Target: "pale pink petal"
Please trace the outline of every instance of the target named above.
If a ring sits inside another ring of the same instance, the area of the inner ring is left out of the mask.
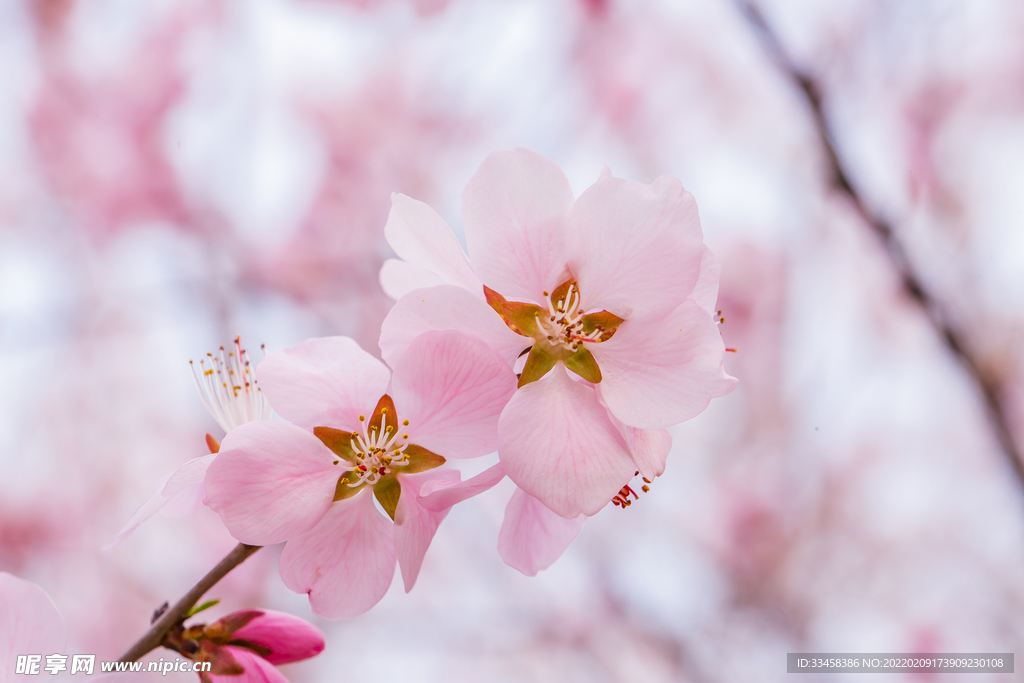
[[[123,672],[125,673],[113,673],[103,674],[94,678],[91,677],[86,679],[91,683],[155,683],[158,679],[155,675],[151,676],[141,673]],[[69,671],[71,665],[69,659]],[[5,681],[1,677],[0,681]],[[97,666],[94,670],[98,670]]]
[[[672,438],[668,431],[663,429],[653,430],[635,428],[623,425],[622,431],[641,476],[651,481],[662,474],[665,470],[667,458],[672,446]]]
[[[63,618],[47,594],[34,584],[4,572],[0,572],[0,683],[40,679],[47,680],[51,677],[42,669],[46,655],[62,653],[66,644],[66,628]],[[18,675],[16,671],[17,655],[38,654],[43,656],[39,673],[34,676]]]
[[[338,459],[318,438],[298,427],[287,423],[259,421],[245,424],[231,431],[222,442],[220,452],[208,469],[205,481],[207,496],[205,503],[220,515],[229,532],[241,542],[256,545],[267,545],[285,541],[311,529],[326,513],[332,502],[337,481],[345,470],[331,463]]]
[[[117,545],[134,532],[140,525],[166,506],[178,505],[178,509],[173,511],[187,514],[186,509],[192,507],[197,497],[201,503],[205,491],[203,483],[207,469],[215,457],[215,454],[210,454],[189,461],[163,479],[157,486],[150,498],[141,506],[113,540],[105,546],[104,551]]]
[[[483,283],[508,298],[527,298],[538,302],[542,300],[542,291],[553,289],[566,279],[565,238],[567,216],[573,204],[573,193],[567,177],[557,164],[535,152],[517,147],[514,151],[495,151],[486,158],[465,188],[462,202],[465,231],[469,253],[477,274]]]
[[[606,342],[588,345],[602,371],[601,394],[611,412],[627,425],[648,429],[658,429],[688,420],[704,410],[712,398],[728,394],[736,385],[736,380],[726,374],[723,368],[724,345],[716,325],[709,314],[692,299],[688,299],[669,315],[644,321],[630,320],[621,325],[613,338]]]
[[[303,660],[317,655],[325,649],[324,635],[313,625],[298,617],[270,610],[261,610],[262,614],[253,619],[232,634],[232,639],[241,639],[270,649],[271,653],[262,658],[275,665]]]
[[[399,193],[392,193],[392,206],[384,231],[387,241],[401,259],[438,276],[443,283],[460,286],[483,297],[481,284],[454,234],[436,211],[426,204]]]
[[[578,283],[584,307],[603,309],[627,319],[669,313],[691,293],[698,279],[703,251],[702,233],[694,199],[675,178],[661,177],[650,186],[614,177],[600,180],[581,194],[570,214],[566,247],[568,264]]]
[[[493,487],[504,478],[505,474],[500,463],[463,482],[440,478],[427,481],[421,486],[418,499],[418,503],[427,510],[436,511],[444,511],[463,501],[480,494]]]
[[[396,561],[392,522],[375,509],[373,493],[366,489],[352,498],[334,503],[319,524],[310,531],[288,542],[280,557],[280,574],[285,585],[293,591],[308,594],[313,613],[332,619],[352,618],[366,612],[384,596],[393,578]]]
[[[410,436],[410,442],[428,449],[446,458],[470,458],[485,455],[497,450],[497,423],[502,410],[516,389],[517,378],[507,363],[481,341],[463,333],[449,330],[426,332],[414,340],[395,366],[392,388],[398,414],[409,421],[409,425],[403,428]]]
[[[603,180],[614,177],[612,171],[606,164],[602,166],[602,171],[600,172],[598,180]]]
[[[609,410],[608,417],[620,432],[635,462],[640,475],[652,481],[664,472],[668,455],[672,445],[672,438],[668,431],[663,429],[656,430],[640,429],[628,426],[620,420]],[[607,410],[607,404],[604,400],[601,389],[601,385],[596,385],[597,398]]]
[[[570,379],[559,365],[547,377],[522,387],[510,401],[499,420],[499,455],[504,470],[515,483],[563,517],[574,518],[581,514],[593,515],[606,505],[635,472],[634,463],[619,432],[610,421],[604,407],[599,403],[592,387]]]
[[[213,683],[288,683],[288,679],[269,662],[253,652],[244,648],[231,646],[224,647],[244,669],[244,673],[237,675],[216,675],[207,673]]]
[[[715,314],[718,297],[721,267],[711,250],[705,247],[701,259],[700,272],[696,283],[689,297],[710,314]]]
[[[372,410],[386,390],[390,377],[389,371],[381,362],[365,351],[352,339],[340,336],[310,339],[288,349],[272,353],[261,361],[256,370],[257,381],[276,412],[287,420],[304,427],[323,426],[354,429],[359,425],[358,416]]]
[[[422,507],[418,501],[421,486],[428,481],[444,481],[454,483],[459,481],[458,471],[443,469],[416,475],[398,475],[403,489],[395,513],[394,542],[399,567],[401,571],[406,592],[410,592],[416,581],[426,552],[438,527],[450,510],[450,507],[439,511],[428,510]]]
[[[379,282],[386,295],[397,300],[412,290],[446,284],[441,276],[408,262],[397,259],[386,259],[382,266],[379,275]]]
[[[380,345],[383,358],[394,368],[413,340],[423,333],[432,330],[453,330],[466,333],[479,339],[496,352],[511,366],[525,349],[532,345],[533,340],[512,332],[497,313],[481,299],[461,288],[449,285],[416,290],[400,298],[383,322],[380,339]]]
[[[561,556],[572,541],[577,537],[587,518],[582,514],[575,518],[568,519],[553,512],[537,499],[517,488],[507,506],[498,539],[498,551],[505,563],[528,576],[535,576],[537,572],[548,567]]]

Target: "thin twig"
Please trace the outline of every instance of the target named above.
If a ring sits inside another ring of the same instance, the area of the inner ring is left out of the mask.
[[[922,278],[917,274],[892,226],[884,218],[870,211],[850,181],[849,176],[838,154],[834,136],[823,110],[821,90],[816,82],[793,63],[758,9],[746,0],[736,0],[742,12],[758,34],[762,43],[781,72],[797,86],[805,98],[811,113],[830,170],[833,187],[847,197],[865,222],[882,242],[893,266],[899,274],[904,289],[911,299],[917,302],[933,327],[948,349],[968,373],[981,395],[989,419],[1003,452],[1016,476],[1019,485],[1024,489],[1024,462],[1010,426],[1010,419],[1002,398],[1003,388],[1000,380],[983,370],[982,363],[970,349],[963,334],[950,323],[939,300],[927,289]]]
[[[239,544],[176,603],[161,614],[159,618],[146,633],[127,650],[118,661],[123,662],[133,662],[161,645],[168,634],[185,619],[187,614],[204,594],[233,569],[262,547]]]

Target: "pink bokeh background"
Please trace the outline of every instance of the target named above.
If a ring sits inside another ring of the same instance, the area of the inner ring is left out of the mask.
[[[616,175],[649,183],[661,174],[678,177],[697,199],[707,242],[722,262],[722,328],[738,390],[678,429],[666,473],[626,512],[610,506],[593,519],[558,564],[530,580],[502,564],[494,546],[510,484],[457,508],[442,526],[411,595],[396,581],[380,606],[351,622],[312,618],[306,600],[283,588],[275,570],[279,548],[260,551],[209,595],[224,599],[209,618],[251,606],[310,618],[328,637],[323,655],[283,669],[292,681],[434,682],[782,681],[787,652],[1011,652],[1024,635],[1024,495],[989,422],[976,384],[902,286],[884,247],[846,199],[832,191],[822,148],[804,98],[770,59],[741,11],[730,0],[187,0],[18,0],[0,3],[0,465],[0,569],[35,582],[50,594],[69,622],[69,651],[115,658],[145,629],[154,608],[179,596],[235,544],[214,513],[157,517],[112,551],[101,550],[167,473],[205,451],[204,433],[222,434],[197,397],[187,362],[241,335],[248,348],[281,349],[311,336],[345,333],[372,351],[390,302],[377,283],[392,191],[431,203],[459,233],[461,189],[488,151],[526,145],[561,164],[579,194],[608,165]],[[1018,443],[1024,443],[1024,9],[1014,0],[764,1],[757,4],[795,62],[818,80],[839,152],[865,205],[892,223],[915,268],[1000,394]],[[881,680],[938,680],[895,674]]]

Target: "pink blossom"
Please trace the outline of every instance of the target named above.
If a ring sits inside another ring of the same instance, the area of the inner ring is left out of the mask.
[[[637,472],[650,479],[661,474],[670,441],[662,429],[699,415],[713,398],[729,393],[737,382],[722,369],[724,348],[713,314],[720,268],[704,242],[694,199],[674,178],[662,177],[649,186],[616,178],[607,172],[575,201],[565,174],[556,164],[534,152],[521,149],[490,154],[462,193],[468,258],[442,219],[428,205],[397,194],[384,233],[401,260],[388,260],[381,271],[381,286],[398,301],[382,327],[381,348],[386,360],[400,354],[417,335],[429,329],[458,329],[480,338],[512,364],[529,350],[516,393],[503,411],[499,424],[499,455],[505,472],[522,489],[564,518],[594,514],[617,495]]]
[[[240,425],[257,420],[270,420],[272,410],[258,384],[247,351],[241,347],[240,336],[234,339],[234,350],[226,352],[222,345],[218,356],[208,352],[205,359],[201,359],[198,370],[190,360],[192,371],[201,400],[216,422],[226,433]],[[161,510],[168,514],[186,515],[200,506],[206,494],[204,484],[206,472],[219,449],[219,443],[212,435],[206,434],[206,441],[211,453],[188,461],[161,481],[154,491],[105,549],[112,548],[128,537],[143,523]]]
[[[394,372],[345,337],[316,338],[268,356],[256,369],[258,380],[280,415],[295,423],[253,422],[230,431],[206,476],[207,504],[218,513],[233,536],[244,543],[263,545],[287,541],[280,560],[281,579],[294,591],[308,593],[313,611],[329,618],[350,618],[365,612],[385,595],[398,562],[408,591],[412,589],[431,538],[453,504],[496,483],[504,474],[490,471],[462,483],[456,470],[437,469],[448,458],[472,458],[496,451],[498,416],[515,389],[515,376],[503,360],[480,341],[452,331],[422,334],[393,365]],[[429,508],[420,503],[427,493],[438,496]],[[388,515],[379,513],[375,499]]]
[[[325,649],[324,635],[312,625],[297,617],[273,611],[252,609],[234,612],[209,625],[201,624],[183,629],[172,646],[192,660],[212,663],[211,672],[199,674],[202,682],[241,683],[286,683],[287,679],[274,666],[294,662],[316,656]]]
[[[66,643],[66,628],[63,618],[47,594],[36,585],[4,572],[0,572],[0,683],[12,683],[25,677],[15,673],[18,655],[36,654],[44,656],[41,665],[45,665],[45,655],[62,653]],[[49,675],[40,668],[34,679],[48,679]]]

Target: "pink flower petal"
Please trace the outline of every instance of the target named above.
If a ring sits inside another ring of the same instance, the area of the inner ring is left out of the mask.
[[[626,319],[662,315],[674,309],[689,295],[698,279],[703,251],[702,233],[694,199],[675,178],[661,177],[650,186],[614,177],[598,181],[580,196],[570,214],[566,245],[568,265],[578,281],[584,307],[604,309]]]
[[[606,342],[588,345],[602,371],[601,394],[611,412],[627,425],[648,429],[658,429],[688,420],[704,410],[712,398],[729,394],[737,384],[736,380],[725,373],[723,368],[724,344],[710,314],[690,298],[669,315],[645,320],[629,320],[621,325],[613,338]]]
[[[505,474],[500,463],[463,482],[439,478],[427,481],[421,486],[418,499],[418,503],[425,509],[433,511],[444,511],[463,501],[480,494],[494,486],[504,478]]]
[[[393,578],[396,561],[392,522],[376,509],[372,492],[365,490],[352,498],[334,503],[319,524],[310,531],[289,541],[280,557],[280,573],[284,584],[293,591],[308,594],[313,613],[332,619],[352,618],[366,612],[384,597]]]
[[[256,370],[257,381],[276,412],[287,420],[304,427],[324,426],[353,429],[358,427],[358,415],[371,411],[386,390],[390,377],[388,369],[378,360],[360,348],[354,340],[346,337],[325,337],[311,339],[290,348],[270,354],[260,362]]]
[[[498,551],[505,563],[528,576],[535,576],[537,572],[548,567],[561,556],[572,541],[577,537],[587,518],[584,514],[570,520],[558,515],[542,504],[539,500],[517,488],[507,506],[498,539]]]
[[[541,302],[543,290],[551,290],[566,280],[565,237],[567,216],[573,204],[573,192],[565,174],[554,162],[530,150],[518,148],[511,152],[501,151],[489,154],[463,191],[463,216],[468,249],[477,274],[483,283],[508,298],[525,298]]]
[[[482,292],[482,285],[454,234],[436,211],[426,204],[399,193],[392,193],[392,207],[384,230],[387,241],[400,258],[439,277],[442,283],[460,286],[472,292]]]
[[[470,458],[485,455],[497,450],[497,423],[502,410],[516,389],[517,378],[507,363],[481,341],[462,333],[450,330],[426,332],[414,340],[395,366],[392,385],[393,395],[399,415],[410,423],[406,428],[412,442],[447,458]]]
[[[641,476],[651,481],[662,474],[665,470],[668,455],[671,450],[672,438],[668,431],[663,429],[655,430],[633,428],[622,424],[622,432]]]
[[[464,332],[479,339],[496,352],[511,366],[525,348],[529,347],[533,341],[511,331],[498,314],[480,298],[461,288],[449,285],[416,290],[399,299],[383,322],[380,343],[383,358],[394,368],[413,340],[423,333],[432,330],[452,330]]]
[[[262,614],[248,622],[245,626],[233,632],[232,638],[245,640],[270,649],[271,653],[263,658],[274,665],[303,660],[315,656],[323,651],[325,647],[324,636],[316,627],[302,619],[292,615],[269,610],[259,610]]]
[[[5,683],[25,680],[40,679],[49,680],[49,675],[41,669],[45,662],[45,655],[62,653],[66,644],[66,628],[63,618],[50,598],[43,590],[34,584],[4,572],[0,572],[0,682]],[[15,674],[17,655],[36,654],[43,655],[39,674],[33,677]]]
[[[395,514],[394,540],[398,563],[402,574],[405,591],[409,593],[415,584],[426,552],[438,527],[450,510],[450,507],[439,511],[429,510],[421,506],[418,500],[421,485],[429,481],[446,481],[454,483],[459,482],[459,473],[454,470],[436,470],[425,474],[415,475],[399,475],[402,491]]]
[[[198,494],[205,491],[203,483],[207,469],[217,455],[210,454],[189,461],[163,479],[157,486],[150,498],[141,506],[113,540],[105,546],[104,551],[117,545],[133,533],[140,525],[166,506],[173,503],[188,503],[181,508],[190,506],[198,495],[200,503],[204,495]]]
[[[560,365],[545,378],[527,385],[515,393],[499,420],[499,454],[504,470],[517,485],[563,517],[574,518],[581,514],[593,515],[606,505],[635,472],[635,466],[618,431],[608,418],[606,410],[598,401],[592,387],[570,379]]]
[[[623,438],[641,476],[652,481],[663,473],[665,469],[668,455],[671,450],[672,438],[668,431],[663,429],[655,430],[641,429],[628,426],[608,410],[607,414],[611,422],[616,426]],[[601,385],[596,385],[597,397],[607,411],[607,404],[602,396]]]
[[[332,502],[337,481],[345,469],[331,464],[337,458],[321,441],[301,428],[286,423],[259,421],[245,424],[231,431],[223,441],[218,455],[207,471],[205,483],[207,493],[206,504],[219,514],[231,534],[241,542],[256,545],[267,545],[285,541],[311,529],[326,513]]]
[[[710,314],[715,314],[716,306],[718,297],[721,267],[711,251],[706,246],[701,256],[700,272],[696,283],[689,297]]]
[[[408,262],[397,259],[386,259],[382,266],[379,275],[379,281],[382,288],[389,297],[396,300],[413,290],[447,284],[442,277],[430,271]]]
[[[269,662],[251,651],[243,648],[231,646],[224,647],[244,669],[244,673],[237,675],[223,675],[205,674],[215,683],[288,683],[288,679]]]

